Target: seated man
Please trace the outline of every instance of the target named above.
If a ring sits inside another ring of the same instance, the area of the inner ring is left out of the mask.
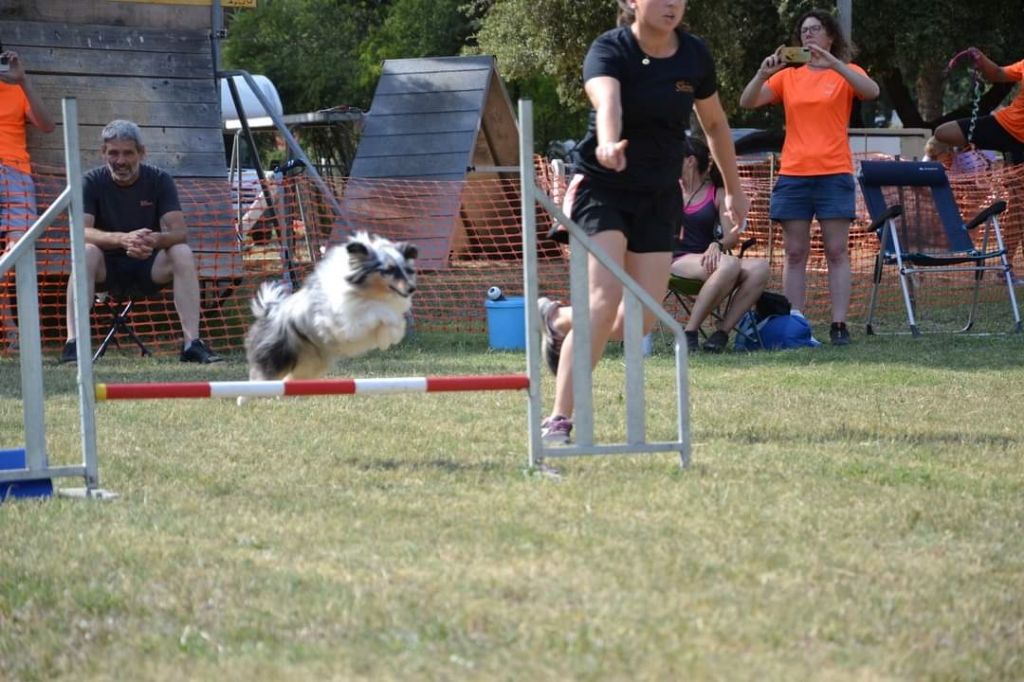
[[[764,259],[740,259],[728,253],[739,240],[740,228],[731,224],[722,206],[721,197],[712,179],[709,150],[705,142],[691,137],[684,158],[680,182],[683,198],[683,227],[674,255],[671,271],[676,276],[704,281],[685,327],[688,351],[693,353],[698,347],[698,330],[710,313],[735,290],[734,295],[716,330],[705,342],[704,351],[721,352],[728,342],[729,332],[755,303],[767,284],[770,269]],[[716,228],[721,225],[722,237],[716,239]]]
[[[199,339],[200,291],[194,256],[186,241],[186,226],[173,179],[164,171],[142,163],[145,153],[139,127],[131,121],[115,120],[103,128],[101,152],[107,164],[85,173],[83,191],[87,276],[90,285],[89,298],[91,304],[96,283],[102,289],[142,296],[153,293],[173,282],[174,302],[184,336],[184,344],[179,359],[183,362],[211,363],[222,360]],[[59,359],[63,362],[76,362],[75,313],[73,298],[73,283],[69,281],[67,303],[67,341]]]

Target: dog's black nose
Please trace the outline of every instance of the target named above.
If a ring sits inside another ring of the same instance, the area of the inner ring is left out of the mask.
[[[416,286],[411,284],[409,285],[408,286],[408,293],[411,294],[415,292],[416,290]]]

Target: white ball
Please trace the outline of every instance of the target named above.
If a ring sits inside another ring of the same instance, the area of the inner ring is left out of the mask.
[[[494,301],[500,300],[504,297],[502,291],[499,287],[495,286],[491,286],[487,291],[487,296],[489,300]]]

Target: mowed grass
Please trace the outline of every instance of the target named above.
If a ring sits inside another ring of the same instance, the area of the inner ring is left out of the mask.
[[[0,679],[233,680],[324,679],[723,679],[732,680],[1021,679],[1024,674],[1024,339],[1019,336],[866,338],[858,334],[852,347],[694,358],[691,367],[693,466],[685,471],[667,454],[559,461],[560,481],[526,471],[525,393],[495,393],[260,400],[240,410],[231,400],[112,402],[97,407],[101,484],[121,494],[114,502],[55,499],[0,504]],[[481,338],[416,336],[396,350],[339,366],[337,376],[404,376],[519,372],[522,356],[488,352]],[[245,376],[242,358],[206,369],[180,365],[172,358],[139,360],[114,354],[95,366],[97,381],[225,380]],[[73,370],[51,364],[46,367],[48,440],[53,461],[66,464],[80,458]],[[595,373],[598,435],[619,443],[624,413],[622,356],[612,351]],[[651,437],[670,438],[674,411],[671,357],[663,351],[646,362]],[[16,360],[1,359],[0,448],[23,444]]]

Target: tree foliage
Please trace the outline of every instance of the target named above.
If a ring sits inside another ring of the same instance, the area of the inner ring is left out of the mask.
[[[895,3],[884,0],[861,0],[855,4],[854,34],[861,49],[860,63],[868,69],[884,87],[905,125],[932,127],[945,120],[966,115],[969,105],[965,69],[955,70],[947,80],[944,70],[947,62],[956,53],[970,46],[977,46],[998,63],[1004,64],[1020,59],[1024,36],[1021,6],[1001,0],[974,0],[967,2],[948,0],[905,0]],[[1005,84],[991,87],[983,102],[982,111],[989,111],[1002,100],[1010,89]]]
[[[367,36],[382,23],[385,13],[383,4],[375,0],[271,0],[259,3],[257,9],[235,12],[228,24],[228,37],[223,46],[224,64],[230,68],[240,68],[265,75],[275,83],[287,111],[310,111],[341,104],[368,106],[372,91],[372,82],[361,74],[363,67],[358,59]]]
[[[368,108],[383,59],[477,53],[494,54],[511,95],[534,98],[538,140],[581,136],[587,104],[581,82],[581,62],[593,38],[616,25],[616,0],[265,0],[257,9],[234,13],[224,47],[224,64],[265,74],[276,83],[288,111],[312,110],[343,103]],[[977,0],[967,3],[950,0],[859,0],[854,4],[853,38],[860,51],[856,61],[883,85],[884,98],[896,108],[905,125],[930,127],[957,115],[965,115],[969,104],[965,70],[959,69],[946,79],[943,69],[950,56],[973,44],[1003,65],[1020,58],[1024,37],[1020,7],[1002,0]],[[689,3],[684,21],[691,31],[706,40],[716,60],[721,101],[734,126],[781,127],[779,107],[766,107],[754,112],[738,109],[738,96],[764,57],[787,39],[796,16],[813,6],[834,9],[835,2],[802,0],[733,0],[727,3]],[[991,86],[981,105],[985,112],[1004,99],[1009,87]]]

